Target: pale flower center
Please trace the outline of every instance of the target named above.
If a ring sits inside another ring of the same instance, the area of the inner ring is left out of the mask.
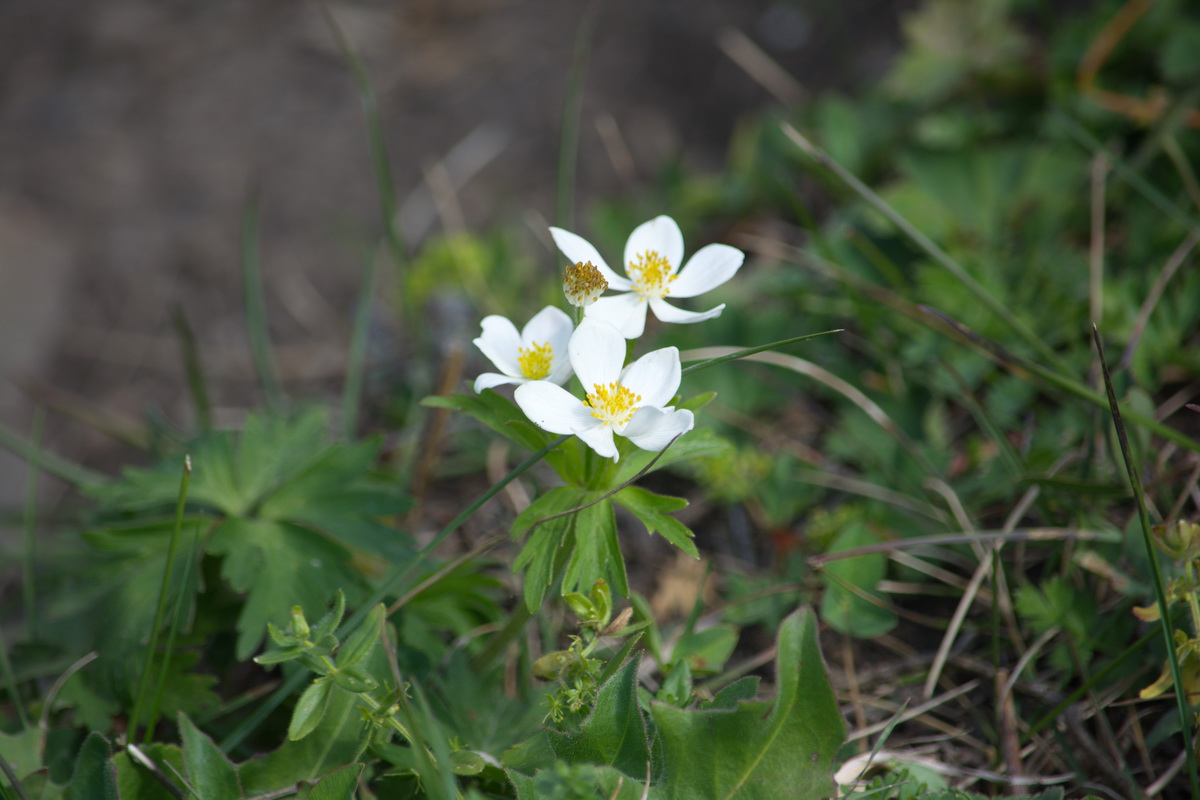
[[[606,425],[623,425],[628,423],[639,407],[642,397],[616,381],[606,384],[593,384],[593,392],[586,395],[585,406],[590,407],[592,416]]]
[[[662,298],[670,293],[669,285],[678,277],[671,273],[671,266],[668,260],[656,251],[649,250],[640,254],[628,265],[627,272],[632,281],[632,289],[645,299]]]
[[[604,291],[608,288],[608,284],[599,270],[590,262],[583,262],[566,266],[563,276],[564,293],[571,304],[577,307],[585,307],[595,302]]]
[[[550,343],[539,344],[534,341],[529,348],[522,347],[518,349],[518,364],[524,377],[533,380],[540,380],[545,378],[550,374],[553,360],[553,352]]]

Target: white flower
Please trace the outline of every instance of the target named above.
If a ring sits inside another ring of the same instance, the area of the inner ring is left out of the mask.
[[[700,249],[681,267],[684,250],[682,235],[674,220],[666,216],[660,216],[637,227],[627,241],[624,253],[624,269],[628,277],[619,276],[610,268],[591,244],[577,235],[553,226],[550,231],[558,247],[572,263],[591,263],[597,267],[611,288],[625,294],[602,298],[585,309],[586,317],[606,320],[617,327],[627,339],[638,338],[643,332],[648,307],[660,321],[672,323],[692,323],[720,316],[724,303],[706,312],[689,312],[666,303],[665,297],[690,298],[711,290],[733,277],[743,263],[744,254],[735,248],[721,244],[710,244]]]
[[[619,459],[613,434],[625,436],[643,450],[660,452],[677,436],[692,429],[694,422],[692,412],[664,405],[674,397],[681,380],[681,366],[678,349],[670,347],[650,352],[623,369],[626,346],[625,339],[615,327],[604,321],[585,319],[570,338],[568,351],[571,363],[585,389],[586,399],[582,402],[566,390],[548,381],[532,381],[518,387],[514,396],[518,405],[536,426],[553,433],[576,435],[601,456]]]
[[[558,308],[548,306],[532,318],[519,334],[514,324],[506,318],[498,315],[491,315],[483,319],[481,337],[474,339],[474,345],[504,374],[484,373],[478,376],[474,384],[475,393],[503,384],[519,384],[542,380],[555,384],[562,384],[571,376],[572,368],[566,352],[574,325],[569,316]]]

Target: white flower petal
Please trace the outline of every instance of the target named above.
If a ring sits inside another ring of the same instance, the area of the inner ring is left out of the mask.
[[[630,292],[624,294],[601,298],[585,309],[585,319],[593,319],[605,321],[617,328],[626,339],[640,338],[644,330],[647,305],[640,295]]]
[[[722,304],[705,312],[692,312],[677,308],[658,298],[654,298],[649,301],[650,307],[656,317],[663,322],[684,324],[700,322],[720,316],[726,304]]]
[[[620,458],[614,441],[612,428],[606,425],[600,424],[587,429],[575,431],[577,436],[602,457],[611,458],[615,461]]]
[[[476,379],[473,387],[476,394],[480,393],[486,389],[502,385],[515,384],[521,384],[527,382],[527,379],[498,374],[499,373],[482,373]]]
[[[679,351],[674,347],[667,347],[646,354],[625,368],[620,377],[620,383],[631,391],[641,396],[640,405],[664,407],[674,396],[681,382],[681,367]]]
[[[629,237],[625,246],[623,267],[627,273],[629,265],[635,261],[639,255],[649,251],[654,251],[667,260],[673,273],[678,271],[682,262],[684,247],[682,234],[676,222],[670,217],[663,215],[638,226]]]
[[[625,277],[618,275],[611,269],[600,255],[596,248],[580,236],[560,228],[550,227],[550,232],[558,248],[572,264],[590,262],[598,269],[608,282],[610,288],[619,291],[628,290],[632,285],[630,280]]]
[[[514,377],[522,377],[522,372],[517,361],[521,338],[512,322],[506,318],[498,315],[489,315],[481,321],[482,332],[480,337],[475,339],[474,343],[484,355],[504,373]]]
[[[559,386],[543,380],[525,383],[517,388],[514,394],[515,402],[533,423],[544,430],[554,433],[563,434],[576,433],[580,430],[599,424],[581,401]]]
[[[568,348],[571,363],[586,392],[592,392],[594,385],[611,383],[619,379],[626,352],[626,343],[620,332],[608,322],[585,318],[571,337]]]
[[[744,254],[735,248],[721,244],[711,244],[702,248],[693,255],[679,272],[677,278],[670,284],[670,297],[690,298],[708,291],[726,282],[736,274],[744,260]]]
[[[694,425],[694,416],[690,410],[663,409],[651,406],[642,406],[620,433],[625,436],[641,449],[659,453],[676,437],[691,430]]]
[[[550,344],[552,360],[550,372],[545,378],[561,386],[572,374],[568,352],[568,344],[574,329],[574,323],[568,315],[557,307],[548,306],[532,318],[522,331],[521,338],[521,345],[527,348],[535,344]]]

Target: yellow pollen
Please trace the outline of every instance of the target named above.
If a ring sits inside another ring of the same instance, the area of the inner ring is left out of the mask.
[[[676,279],[676,275],[671,274],[671,266],[664,256],[653,250],[649,250],[640,254],[628,265],[627,272],[633,283],[633,290],[646,299],[664,297],[670,293],[669,285]]]
[[[600,270],[590,262],[582,262],[566,266],[563,276],[564,293],[571,304],[577,307],[585,307],[596,301],[603,292],[609,287]]]
[[[622,425],[627,424],[639,407],[642,397],[615,381],[607,384],[593,384],[593,393],[588,393],[583,404],[591,409],[592,416],[607,425]]]
[[[550,374],[553,358],[552,348],[549,343],[540,344],[533,342],[529,348],[518,348],[518,364],[524,377],[533,380],[540,380],[545,378]]]

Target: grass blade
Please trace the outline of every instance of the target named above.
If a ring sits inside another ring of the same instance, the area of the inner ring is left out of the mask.
[[[931,258],[953,276],[999,318],[1003,321],[1046,361],[1062,372],[1069,371],[1066,365],[1058,356],[1041,338],[980,284],[943,250],[916,228],[848,170],[811,142],[790,125],[783,124],[783,132],[800,150],[836,175],[877,211],[889,220]]]
[[[776,341],[768,344],[726,352],[718,356],[706,359],[682,369],[681,375],[685,376],[708,368],[770,350],[776,350],[788,345],[828,334],[843,332],[843,328],[830,330]],[[704,348],[709,351],[715,348]],[[689,355],[685,351],[684,356]]]
[[[373,253],[365,252],[363,282],[356,302],[342,395],[342,423],[343,437],[349,441],[353,439],[357,430],[359,405],[361,401],[365,372],[365,366],[371,316],[371,308],[376,289],[377,265]]]
[[[185,456],[173,528],[164,567],[163,576],[147,648],[146,656],[140,678],[134,708],[129,721],[128,731],[130,740],[136,736],[137,727],[142,717],[142,709],[144,705],[154,657],[157,648],[159,633],[165,613],[167,598],[179,540],[184,508],[191,476],[191,466],[190,457]],[[147,725],[145,743],[149,743],[152,736],[152,725]],[[163,661],[170,659],[167,653]]]
[[[271,352],[259,255],[259,204],[257,198],[252,198],[247,204],[242,227],[242,264],[244,299],[249,343],[253,360],[264,392],[267,407],[273,411],[279,410],[282,394],[277,369]]]
[[[1122,420],[1098,328],[1093,325],[1093,335],[1102,370],[1110,411],[1117,435],[1122,455],[1137,505],[1143,536],[1143,541],[1149,563],[1159,610],[1159,616],[1177,701],[1185,750],[1187,754],[1192,796],[1200,798],[1200,775],[1198,775],[1196,754],[1193,747],[1192,734],[1195,720],[1191,711],[1187,693],[1183,683],[1176,651],[1173,626],[1163,581],[1162,570],[1152,541],[1151,530],[1139,473],[1132,459],[1127,433]]]
[[[181,306],[175,306],[172,310],[172,323],[178,338],[188,384],[196,416],[197,427],[202,431],[211,430],[211,408],[205,379],[200,364],[198,352],[192,328]]]

